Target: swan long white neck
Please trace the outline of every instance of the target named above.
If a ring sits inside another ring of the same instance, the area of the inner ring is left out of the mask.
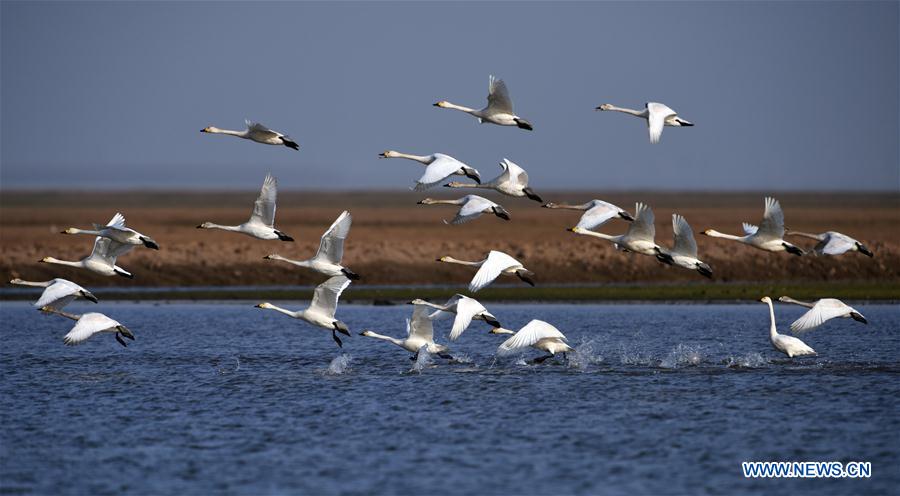
[[[595,237],[606,240],[614,242],[618,242],[622,237],[621,235],[609,235],[602,233],[594,231],[583,229],[579,229],[576,233],[583,235]]]
[[[434,161],[434,157],[429,155],[430,156],[422,156],[398,152],[394,152],[385,158],[402,158],[416,161],[421,163],[427,165]]]
[[[240,226],[228,226],[215,224],[211,222],[207,224],[206,228],[211,229],[218,229],[222,230],[240,232],[241,230]]]
[[[102,234],[100,230],[85,230],[77,228],[70,228],[63,232],[66,234],[86,234],[90,235],[99,236]]]
[[[441,108],[446,108],[460,111],[468,113],[474,115],[479,116],[480,112],[479,110],[474,109],[459,105],[448,102],[444,102]]]
[[[440,260],[443,262],[463,265],[470,266],[476,266],[480,267],[483,263],[483,261],[475,262],[459,260],[451,257],[444,257]]]
[[[823,236],[816,234],[794,231],[788,231],[787,234],[790,235],[795,235],[804,237],[817,240],[822,242]]]
[[[747,239],[744,237],[740,236],[725,234],[711,229],[704,232],[707,236],[720,238],[733,240],[743,242]]]
[[[447,187],[456,188],[470,188],[491,189],[495,188],[492,180],[491,182],[479,184],[473,183],[451,182],[446,185]]]
[[[786,302],[791,303],[809,308],[813,308],[815,304],[796,300],[795,299],[785,296],[781,298],[780,299],[780,300]]]
[[[248,135],[246,130],[244,131],[238,131],[225,129],[221,129],[213,127],[210,127],[207,132],[214,134],[222,134],[235,136],[244,138]]]
[[[51,285],[54,281],[38,282],[26,281],[18,279],[14,279],[9,283],[18,285],[36,287],[43,287],[45,288]]]
[[[270,309],[284,314],[294,318],[300,318],[302,311],[295,312],[284,308],[279,307],[275,305],[269,304],[268,309]]]
[[[777,336],[779,335],[777,331],[773,304],[771,300],[766,302],[768,304],[769,308],[771,326],[770,327],[770,338],[774,341]]]
[[[286,262],[297,266],[306,267],[312,266],[310,260],[294,260],[283,257],[277,254],[271,254],[266,258],[273,260],[277,260]]]
[[[83,267],[85,262],[81,261],[68,261],[56,259],[52,257],[46,257],[43,261],[47,263],[50,263],[75,267]]]
[[[447,311],[448,307],[433,303],[424,301],[419,303],[420,304],[443,311]]]
[[[580,205],[576,205],[560,203],[548,203],[545,208],[558,209],[563,209],[580,210],[584,211],[589,209],[591,203],[587,203]]]
[[[459,205],[464,204],[466,200],[465,199],[447,200],[440,200],[430,199],[429,204],[442,204]]]
[[[371,331],[367,331],[365,335],[373,338],[382,340],[387,341],[399,346],[403,346],[404,342],[403,340],[384,335],[379,334]]]
[[[610,105],[604,110],[610,111],[614,111],[624,113],[638,117],[645,118],[647,117],[645,110],[637,110]]]
[[[54,313],[72,320],[78,321],[81,317],[81,315],[72,314],[61,310],[49,307],[45,307],[41,309],[49,313]]]

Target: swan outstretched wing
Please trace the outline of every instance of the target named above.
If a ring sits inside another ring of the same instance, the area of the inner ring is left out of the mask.
[[[46,306],[59,310],[69,304],[77,297],[77,293],[83,290],[82,287],[70,281],[62,279],[55,279],[53,283],[45,289],[40,297],[34,305],[37,308],[42,308]]]
[[[119,326],[118,322],[100,313],[86,313],[80,317],[73,328],[63,338],[66,345],[76,345],[83,342],[95,334],[102,331]]]
[[[319,248],[315,256],[316,259],[323,260],[340,265],[343,254],[343,245],[351,227],[352,219],[348,211],[344,211],[334,222],[326,232],[322,235]]]
[[[247,127],[248,132],[253,135],[261,139],[271,139],[276,138],[282,136],[281,133],[276,132],[257,122],[253,122],[249,120],[245,120]]]
[[[254,207],[250,218],[250,222],[262,223],[264,226],[273,227],[276,209],[277,189],[277,181],[275,177],[268,173],[265,178],[259,195],[254,204]]]
[[[501,166],[503,169],[507,180],[514,183],[522,185],[524,187],[528,185],[529,179],[527,172],[515,163],[505,158],[501,161]]]
[[[111,227],[119,229],[125,229],[125,220],[124,215],[120,213],[116,213],[112,218],[107,224],[106,227]]]
[[[521,263],[512,257],[502,252],[496,251],[491,251],[478,270],[469,285],[469,291],[476,292],[490,284],[494,280],[506,269],[516,266],[521,266]]]
[[[566,337],[556,328],[552,325],[546,322],[536,319],[531,321],[499,346],[498,351],[499,356],[506,355],[531,346],[543,339],[558,339],[566,342]]]
[[[496,205],[495,203],[482,197],[475,195],[467,195],[464,199],[466,200],[455,217],[450,223],[456,225],[468,222],[478,217],[487,209]]]
[[[592,200],[592,206],[583,214],[578,223],[577,227],[582,229],[593,230],[609,221],[611,219],[619,215],[620,208],[607,202],[600,200]]]
[[[653,241],[655,237],[654,215],[651,209],[648,205],[638,202],[635,207],[635,219],[630,225],[626,235],[631,238]]]
[[[689,256],[693,258],[697,258],[697,245],[691,228],[684,217],[678,214],[673,214],[674,249],[672,253]]]
[[[123,255],[135,247],[134,245],[120,243],[109,238],[99,236],[95,238],[95,242],[92,253],[87,257],[89,258],[101,261],[106,264],[111,265],[115,265],[116,261],[119,256]]]
[[[431,163],[427,165],[424,173],[419,179],[414,189],[417,191],[422,191],[438,184],[461,169],[464,164],[456,159],[447,155],[441,154],[434,154],[435,159]]]
[[[784,217],[782,209],[779,203],[776,199],[769,197],[765,197],[765,209],[763,218],[756,233],[757,237],[771,239],[783,239],[784,233]]]
[[[491,75],[489,78],[489,86],[488,105],[487,109],[492,112],[513,114],[513,108],[511,99],[504,81]]]
[[[848,314],[854,310],[839,300],[831,298],[818,300],[811,309],[791,324],[791,331],[799,333],[811,330],[821,325],[828,320]]]
[[[456,305],[456,314],[449,338],[454,342],[464,332],[471,323],[474,316],[486,311],[486,309],[481,303],[474,299],[460,295]]]
[[[429,307],[422,305],[414,305],[413,313],[411,319],[407,319],[407,335],[410,337],[419,337],[429,342],[433,341],[433,325],[432,320],[429,315]]]
[[[663,104],[652,102],[648,102],[646,106],[648,114],[648,130],[651,144],[655,144],[659,142],[667,119],[676,115],[672,109]]]
[[[313,297],[309,309],[320,312],[333,318],[335,313],[340,295],[350,283],[349,279],[343,275],[332,277],[319,285],[315,288]]]
[[[813,248],[816,253],[831,255],[839,255],[844,253],[851,249],[855,246],[856,240],[843,235],[836,235],[832,233],[827,233],[825,239],[819,243]]]
[[[745,222],[743,223],[742,224],[742,228],[746,236],[747,235],[751,235],[755,234],[758,230],[758,226]]]

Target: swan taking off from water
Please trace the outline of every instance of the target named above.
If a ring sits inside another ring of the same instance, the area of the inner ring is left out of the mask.
[[[665,254],[669,254],[670,258],[658,257],[662,262],[673,264],[691,270],[695,270],[705,277],[712,278],[712,269],[708,265],[697,258],[697,245],[693,235],[692,229],[683,216],[677,214],[673,214],[672,219],[673,223],[674,241],[674,246],[672,250],[662,250]]]
[[[205,222],[197,226],[197,228],[210,229],[218,229],[242,233],[255,238],[266,240],[294,241],[294,239],[283,232],[274,228],[274,222],[276,209],[277,187],[277,181],[271,174],[267,174],[258,197],[255,202],[250,219],[246,222],[237,226],[226,226],[215,224],[211,222]]]
[[[424,156],[418,156],[389,150],[379,154],[379,158],[403,158],[416,161],[426,166],[425,173],[416,181],[416,185],[412,189],[416,191],[422,191],[438,184],[453,175],[467,176],[480,184],[480,175],[477,170],[450,156],[440,153]]]
[[[510,220],[510,216],[507,210],[500,205],[480,196],[474,195],[468,195],[456,200],[442,200],[426,198],[416,203],[423,205],[445,204],[454,205],[462,205],[456,216],[450,222],[443,220],[447,223],[456,225],[466,223],[479,217],[484,213],[491,213],[504,220]]]
[[[534,129],[531,124],[514,113],[511,99],[505,83],[492,75],[489,78],[489,88],[488,103],[485,108],[478,110],[458,105],[442,100],[432,105],[442,108],[458,110],[474,116],[482,123],[487,122],[503,126],[516,126],[530,131]]]
[[[141,246],[142,245],[148,248],[158,250],[159,246],[153,239],[130,228],[125,227],[125,217],[120,213],[116,213],[108,225],[104,226],[93,223],[94,230],[84,230],[76,228],[69,228],[61,232],[64,234],[85,234],[104,237],[111,239],[119,243]]]
[[[35,287],[41,287],[46,288],[33,306],[39,309],[46,308],[56,310],[60,310],[80,296],[97,304],[98,298],[89,291],[77,284],[68,280],[59,278],[43,282],[37,282],[25,281],[19,278],[15,278],[10,281],[11,284]]]
[[[270,129],[259,123],[245,120],[247,129],[243,131],[237,131],[217,128],[212,125],[201,130],[202,133],[221,134],[230,135],[264,144],[281,146],[282,145],[295,150],[299,150],[299,145],[287,136],[279,132]]]
[[[415,305],[411,319],[406,319],[407,338],[401,339],[379,334],[369,330],[364,330],[360,335],[386,341],[394,344],[418,356],[418,351],[424,347],[427,352],[431,354],[437,354],[443,358],[452,358],[450,355],[446,354],[448,350],[447,346],[436,344],[433,338],[433,326],[432,319],[429,315],[428,306],[422,305]]]
[[[302,267],[306,267],[330,277],[343,275],[352,280],[359,280],[359,275],[341,265],[343,253],[343,245],[351,227],[352,219],[348,211],[344,211],[334,222],[326,232],[322,235],[317,253],[313,258],[306,260],[291,260],[276,254],[267,255],[263,259],[280,260]]]
[[[857,251],[869,257],[874,257],[874,254],[865,246],[855,239],[841,233],[833,231],[829,231],[821,234],[815,234],[786,230],[786,234],[805,237],[819,241],[809,253],[813,253],[817,255],[840,255],[849,251]]]
[[[654,215],[651,209],[648,205],[638,202],[635,207],[635,218],[624,235],[613,236],[577,227],[571,228],[570,231],[583,235],[591,236],[607,240],[613,243],[618,250],[629,251],[650,256],[654,256],[665,263],[673,264],[672,257],[663,251],[654,241],[655,236]]]
[[[443,305],[434,304],[420,299],[415,299],[409,304],[427,306],[438,310],[431,314],[431,318],[435,319],[443,313],[452,313],[456,315],[449,337],[451,341],[455,341],[468,327],[472,320],[482,320],[495,327],[502,327],[498,320],[479,302],[475,299],[459,294],[457,294],[452,297]]]
[[[616,111],[639,117],[647,121],[648,131],[651,144],[659,143],[664,126],[683,127],[694,126],[694,124],[679,117],[675,111],[662,103],[651,102],[647,102],[643,110],[636,110],[625,108],[617,107],[611,104],[604,104],[595,108],[595,110],[604,111]]]
[[[766,197],[764,215],[759,227],[748,223],[743,223],[745,236],[738,236],[725,234],[709,229],[702,233],[708,236],[729,239],[743,243],[765,251],[776,252],[786,251],[795,255],[802,256],[805,252],[798,247],[783,240],[784,232],[784,214],[778,201],[770,197]]]
[[[823,324],[827,321],[834,318],[851,318],[859,322],[867,324],[867,320],[861,313],[837,299],[829,298],[821,299],[813,303],[804,302],[796,300],[787,296],[781,296],[777,301],[790,303],[810,308],[806,313],[791,324],[791,330],[796,333],[804,332],[812,330]]]
[[[527,197],[535,201],[541,202],[543,201],[528,185],[528,175],[521,167],[505,158],[500,163],[503,172],[497,177],[490,181],[485,183],[473,184],[457,182],[450,182],[444,186],[454,188],[473,188],[492,189],[506,195],[514,197]]]
[[[814,355],[817,353],[802,341],[796,337],[783,335],[778,333],[776,326],[772,299],[765,295],[760,301],[768,304],[771,324],[770,331],[770,339],[774,348],[792,358],[795,356]]]
[[[88,313],[81,315],[72,314],[56,309],[49,307],[45,307],[41,309],[76,321],[76,325],[64,336],[63,340],[66,345],[77,345],[85,341],[96,334],[104,332],[115,333],[115,338],[123,347],[127,347],[126,343],[122,338],[123,336],[131,340],[136,339],[129,329],[117,321],[99,313]]]
[[[331,330],[333,339],[342,348],[342,341],[337,337],[336,332],[350,336],[349,328],[342,322],[334,317],[340,295],[351,282],[344,274],[330,278],[315,288],[310,306],[302,311],[291,311],[266,302],[256,305],[257,308],[274,310],[296,319],[300,319],[316,326]]]
[[[124,244],[106,237],[96,236],[91,254],[79,261],[65,261],[50,257],[43,258],[40,262],[50,263],[82,268],[101,275],[108,276],[118,275],[129,278],[134,278],[131,273],[115,265],[117,258],[131,250],[136,245],[128,244]],[[106,227],[112,226],[122,216],[117,213]]]
[[[554,326],[546,322],[537,319],[531,321],[498,347],[498,355],[505,356],[519,351],[525,348],[530,347],[547,352],[548,355],[535,359],[534,363],[540,363],[553,356],[557,353],[562,353],[564,357],[566,353],[576,351],[567,344],[567,338]],[[509,330],[497,328],[490,332],[497,334],[510,334]]]
[[[597,199],[595,199],[581,205],[575,205],[551,202],[542,205],[543,208],[581,210],[586,212],[581,217],[576,227],[583,229],[592,230],[604,224],[610,220],[617,217],[629,221],[635,220],[628,212],[613,204]]]
[[[475,262],[463,261],[447,256],[437,259],[438,262],[450,263],[471,266],[479,268],[468,287],[469,291],[474,293],[487,286],[497,278],[500,274],[514,275],[531,286],[536,286],[532,278],[535,274],[523,266],[519,261],[507,254],[499,251],[491,250],[485,260]]]

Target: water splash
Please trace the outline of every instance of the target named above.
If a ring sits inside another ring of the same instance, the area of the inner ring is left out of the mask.
[[[670,353],[660,362],[660,367],[670,369],[679,368],[689,366],[697,366],[702,362],[703,358],[700,348],[698,347],[683,344],[679,344],[670,351]]]
[[[453,358],[451,362],[459,364],[471,364],[475,361],[469,355],[465,354],[452,354]]]
[[[418,351],[416,359],[410,371],[416,373],[421,373],[425,369],[433,365],[434,361],[430,353],[426,351],[424,346]]]
[[[331,361],[325,373],[327,375],[342,375],[351,371],[352,356],[348,354],[340,354]]]
[[[239,357],[235,356],[233,361],[222,359],[218,357],[212,358],[211,363],[218,373],[220,375],[225,375],[237,372],[241,369],[241,363]]]
[[[656,360],[649,355],[638,351],[632,351],[622,346],[619,353],[620,363],[623,365],[641,365],[646,366],[655,364]]]
[[[577,345],[574,352],[570,352],[566,354],[567,357],[568,367],[583,371],[587,369],[591,365],[603,363],[603,357],[596,353],[593,340],[582,340],[581,344]]]
[[[727,358],[726,365],[727,368],[758,368],[768,364],[767,360],[758,352],[751,352],[744,356],[736,357],[731,356]]]

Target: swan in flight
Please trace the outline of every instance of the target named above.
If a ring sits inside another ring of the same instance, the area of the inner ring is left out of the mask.
[[[485,108],[478,110],[458,105],[442,100],[432,105],[442,108],[458,110],[474,116],[482,123],[487,122],[503,126],[515,126],[530,131],[534,129],[530,123],[514,113],[511,99],[506,85],[502,80],[491,75],[489,79],[489,88],[488,103]]]
[[[135,247],[133,244],[124,244],[106,237],[96,236],[93,249],[90,255],[78,261],[65,261],[50,257],[43,258],[40,262],[83,268],[100,275],[109,276],[117,275],[133,279],[133,275],[115,264],[118,257],[123,255]],[[107,227],[112,226],[120,216],[118,213],[110,222]]]
[[[258,197],[255,202],[250,218],[247,222],[237,226],[226,226],[215,224],[211,222],[205,222],[197,226],[198,229],[218,229],[242,233],[255,238],[266,240],[294,241],[294,239],[283,232],[274,228],[274,222],[276,209],[277,187],[277,181],[271,174],[267,174]]]
[[[456,294],[447,301],[444,305],[440,305],[428,302],[421,299],[416,299],[410,302],[410,304],[430,307],[437,310],[430,315],[433,320],[443,313],[451,313],[456,314],[449,338],[452,341],[457,340],[461,334],[465,331],[473,320],[482,320],[497,328],[502,327],[498,320],[479,302],[474,299],[460,294]]]
[[[349,328],[342,322],[334,317],[340,295],[351,282],[344,274],[330,278],[315,288],[310,306],[302,311],[291,311],[266,302],[256,305],[257,308],[274,310],[296,319],[300,319],[316,326],[331,330],[333,339],[342,348],[342,341],[337,337],[336,332],[350,336]]]
[[[540,363],[552,357],[557,353],[562,353],[564,358],[566,353],[576,351],[567,344],[567,338],[554,326],[546,322],[537,319],[531,321],[504,342],[498,348],[498,355],[503,356],[515,353],[525,348],[530,347],[547,352],[548,355],[535,359],[533,363]],[[490,331],[495,334],[511,334],[509,330],[498,328]]]
[[[458,182],[450,182],[444,186],[454,188],[474,188],[491,189],[512,197],[527,197],[535,201],[540,202],[544,201],[528,186],[528,175],[525,170],[505,157],[500,163],[503,172],[497,177],[490,181],[485,183],[474,184]]]
[[[607,240],[613,243],[618,250],[629,251],[650,256],[654,256],[664,263],[673,264],[672,256],[665,252],[654,241],[655,236],[654,215],[650,207],[643,203],[637,202],[635,208],[636,214],[626,233],[622,235],[614,236],[601,233],[578,227],[571,228],[570,231],[583,235],[591,236]]]
[[[380,153],[379,158],[402,158],[416,161],[426,166],[425,173],[416,181],[416,185],[412,189],[416,191],[423,191],[440,183],[452,175],[456,175],[468,177],[480,184],[480,174],[477,170],[450,156],[440,153],[424,156],[419,156],[390,150]]]
[[[449,347],[434,343],[433,334],[433,326],[432,319],[429,315],[428,306],[422,305],[415,305],[411,319],[406,319],[407,338],[401,339],[379,334],[369,330],[362,331],[360,335],[386,341],[394,344],[418,356],[419,351],[424,347],[427,352],[431,354],[437,354],[443,358],[453,359],[447,352]]]
[[[592,230],[604,224],[610,220],[617,217],[630,222],[634,220],[633,216],[626,211],[615,205],[598,199],[595,199],[581,205],[576,205],[551,202],[542,205],[543,208],[554,209],[561,209],[580,210],[585,212],[581,217],[576,227],[583,229]]]
[[[341,265],[344,241],[348,235],[352,221],[352,216],[345,210],[322,236],[317,253],[313,258],[306,260],[291,260],[276,254],[266,255],[264,259],[284,261],[301,267],[305,267],[330,277],[343,275],[352,280],[358,280],[360,276]]]
[[[817,352],[796,337],[779,334],[776,327],[773,304],[770,297],[764,296],[760,301],[768,304],[771,324],[770,331],[770,339],[774,348],[792,358],[796,356],[815,355]]]
[[[464,261],[445,256],[436,260],[439,262],[450,263],[471,266],[479,268],[468,287],[469,291],[474,293],[487,286],[495,280],[500,274],[514,275],[531,286],[535,286],[533,279],[534,273],[523,266],[519,261],[507,254],[499,251],[491,250],[486,259],[476,262]]]
[[[784,215],[778,200],[766,196],[764,215],[759,227],[748,223],[743,223],[744,236],[727,235],[711,229],[702,232],[708,236],[734,240],[765,251],[776,252],[786,251],[795,255],[802,256],[805,252],[798,247],[783,240],[785,230],[784,225]]]
[[[697,258],[697,245],[693,235],[692,229],[683,216],[674,213],[672,217],[674,237],[674,246],[672,250],[661,250],[671,258],[658,257],[662,262],[673,264],[691,270],[695,270],[702,275],[708,278],[712,278],[712,271],[711,267]]]
[[[509,213],[505,208],[500,205],[480,196],[474,195],[468,195],[456,200],[442,200],[426,198],[416,203],[424,205],[442,204],[461,205],[461,207],[452,221],[445,221],[443,222],[456,225],[466,223],[479,217],[484,213],[488,213],[493,214],[500,218],[509,221],[510,217]]]
[[[74,282],[65,279],[57,278],[49,281],[39,282],[26,281],[18,278],[15,278],[10,281],[11,284],[35,287],[41,287],[45,288],[40,297],[32,306],[41,309],[46,308],[60,310],[78,297],[84,298],[98,304],[98,299],[89,291]]]
[[[202,133],[221,134],[229,135],[251,140],[262,144],[282,146],[282,145],[295,150],[299,150],[299,145],[289,137],[279,132],[272,130],[257,122],[252,122],[249,120],[244,120],[248,129],[241,131],[237,131],[217,128],[212,125],[201,130]]]
[[[831,319],[836,318],[851,318],[864,324],[868,324],[867,320],[861,313],[837,299],[829,298],[821,299],[813,303],[804,302],[796,300],[787,296],[781,296],[777,301],[790,303],[810,308],[806,313],[791,324],[791,330],[796,333],[809,331],[814,329]]]
[[[104,237],[111,239],[119,243],[141,246],[142,245],[148,248],[158,250],[159,246],[153,239],[130,228],[125,227],[125,217],[120,213],[116,213],[108,225],[104,226],[93,224],[94,230],[84,230],[76,228],[69,228],[63,231],[62,234],[85,234]]]
[[[841,233],[833,231],[829,231],[821,234],[815,234],[786,230],[786,234],[805,237],[819,241],[812,250],[812,253],[819,255],[840,255],[849,251],[857,251],[869,257],[874,257],[874,254],[865,246],[855,239]]]
[[[694,126],[694,124],[679,117],[675,111],[662,103],[650,102],[646,102],[644,110],[636,110],[625,108],[615,106],[611,104],[602,104],[594,110],[605,111],[616,111],[632,115],[646,120],[651,144],[659,143],[664,126],[685,127]]]
[[[65,344],[71,346],[80,344],[96,334],[105,332],[114,333],[116,341],[120,343],[123,347],[127,347],[126,343],[122,338],[123,336],[131,340],[135,339],[133,333],[126,327],[117,321],[99,313],[88,313],[81,315],[71,314],[52,307],[45,307],[41,309],[50,313],[55,313],[62,316],[76,321],[75,325],[63,339]]]

